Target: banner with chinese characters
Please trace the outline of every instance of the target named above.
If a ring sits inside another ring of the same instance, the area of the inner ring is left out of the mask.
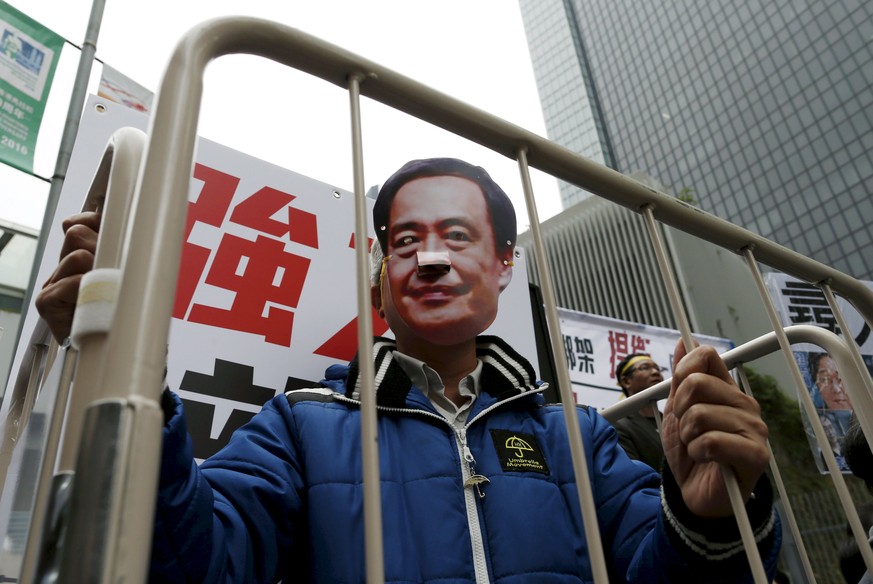
[[[351,193],[200,138],[189,194],[188,220],[171,330],[168,364],[168,385],[183,398],[197,458],[205,458],[225,444],[231,433],[276,394],[289,389],[314,386],[329,365],[350,360],[356,352],[356,317],[354,246],[354,200]],[[128,126],[146,129],[147,116],[107,100],[91,97],[87,103],[37,282],[44,282],[56,265],[62,239],[60,220],[79,211],[107,142],[115,129]],[[537,358],[523,250],[518,250],[512,282],[501,295],[498,319],[486,333],[502,336],[533,364]],[[37,317],[34,309],[27,314],[21,345],[27,342]],[[375,317],[374,334],[390,336],[386,323]]]
[[[46,102],[56,66],[64,43],[64,39],[4,2],[0,1],[0,161],[27,172],[32,172],[34,152]]]
[[[842,471],[846,473],[850,472],[842,456],[840,444],[852,417],[852,406],[834,362],[820,347],[810,344],[794,344],[792,348],[806,387],[812,399],[829,441],[828,447],[832,450]],[[815,286],[782,274],[768,273],[764,279],[783,325],[806,324],[824,328],[841,335],[833,313],[821,290]],[[870,327],[857,311],[844,299],[838,297],[837,302],[849,328],[848,334],[858,345],[867,368],[873,373],[873,343]],[[827,473],[824,462],[820,455],[820,448],[805,413],[801,412],[806,432],[819,472]],[[866,281],[866,285],[873,289],[873,282]]]
[[[613,405],[623,397],[615,376],[615,367],[627,355],[633,353],[645,353],[650,355],[657,364],[665,368],[664,378],[671,376],[674,349],[681,335],[677,330],[645,325],[559,308],[560,326],[569,367],[571,384],[577,403],[589,405],[601,409]],[[702,344],[713,345],[721,354],[735,345],[727,339],[703,335],[693,335]]]

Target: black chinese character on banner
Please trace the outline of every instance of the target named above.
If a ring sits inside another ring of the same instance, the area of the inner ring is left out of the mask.
[[[811,324],[825,328],[836,334],[841,334],[840,330],[835,317],[822,291],[814,285],[802,282],[786,282],[782,294],[787,297],[788,301],[789,318],[792,324]],[[864,346],[871,332],[869,325],[865,322],[854,340],[858,346]]]
[[[253,381],[253,367],[216,358],[213,375],[186,370],[179,388],[185,391],[253,405],[261,406],[276,395],[276,389],[255,385]],[[216,439],[211,438],[211,430],[215,413],[215,405],[183,397],[188,429],[192,439],[195,458],[206,459],[227,444],[233,432],[251,419],[255,413],[249,411],[235,408]],[[309,381],[288,377],[284,390],[306,387],[314,387],[319,384]]]
[[[593,344],[591,340],[587,338],[581,338],[573,336],[565,335],[564,340],[565,350],[570,371],[577,369],[578,363],[578,370],[584,373],[594,374]]]
[[[816,286],[802,282],[786,282],[782,294],[787,297],[788,302],[789,318],[792,324],[813,324],[827,329],[839,335],[839,329],[832,311],[826,300],[822,291]]]

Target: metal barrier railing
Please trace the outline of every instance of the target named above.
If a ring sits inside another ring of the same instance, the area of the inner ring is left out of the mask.
[[[19,578],[23,582],[35,581],[37,572],[43,574],[59,572],[58,557],[39,556],[45,548],[42,544],[50,534],[66,528],[59,524],[60,510],[68,504],[76,473],[85,416],[91,415],[92,403],[126,397],[99,391],[99,379],[104,368],[108,329],[105,321],[86,334],[78,333],[75,346],[64,346],[56,365],[61,368],[34,499],[33,512]],[[94,259],[94,270],[115,273],[121,268],[128,222],[138,173],[146,140],[144,132],[130,128],[123,128],[115,133],[109,141],[84,203],[82,211],[101,211],[103,223]],[[112,307],[118,289],[106,281],[88,289],[83,286],[84,296],[79,300],[79,305]],[[82,448],[87,456],[90,448],[84,444]],[[100,489],[100,496],[106,495],[106,489]],[[75,389],[71,388],[73,377],[76,383]],[[37,331],[35,335],[43,336],[45,332]],[[112,529],[103,533],[111,537]],[[79,488],[79,492],[91,490]]]
[[[518,161],[540,270],[551,334],[560,334],[555,303],[538,224],[528,167],[534,167],[644,215],[648,224],[665,223],[746,257],[753,275],[757,274],[756,260],[806,281],[819,284],[832,301],[834,291],[850,300],[868,322],[873,322],[873,292],[853,278],[594,163],[550,141],[307,34],[279,24],[251,18],[229,18],[205,22],[182,38],[170,61],[156,100],[135,198],[135,220],[128,224],[116,311],[98,361],[105,364],[93,378],[96,395],[114,397],[110,400],[98,400],[84,422],[89,448],[80,448],[77,472],[88,466],[93,471],[91,491],[107,488],[110,498],[78,495],[74,484],[68,534],[58,570],[60,581],[142,581],[148,556],[160,435],[159,394],[185,221],[186,203],[206,64],[216,57],[237,52],[258,55],[314,75],[350,91],[357,241],[367,240],[361,137],[360,96],[369,97],[457,134]],[[368,267],[365,246],[356,246],[358,274],[359,341],[362,388],[362,419],[367,568],[367,582],[381,582],[384,578],[372,360]],[[598,583],[608,580],[578,425],[561,342],[552,340],[572,449],[578,493],[594,579]],[[857,373],[851,397],[866,437],[873,437],[873,387],[858,352],[834,347],[845,365]],[[743,527],[744,508],[734,485],[732,499],[757,583],[766,581],[748,521]],[[660,263],[686,347],[694,342],[667,261]],[[763,345],[773,348],[769,335],[725,354],[726,362],[743,361]],[[116,521],[123,501],[137,501],[138,513],[131,515],[128,505],[124,522]],[[773,322],[782,351],[791,362],[790,352],[779,322]],[[651,398],[636,396],[621,403],[625,409]],[[653,246],[661,258],[666,254],[653,228]],[[865,560],[873,568],[870,550],[864,540]],[[729,485],[732,473],[723,473]]]
[[[857,367],[851,347],[854,343],[851,339],[847,342],[828,330],[808,325],[795,325],[784,329],[780,327],[775,331],[744,344],[721,355],[728,369],[736,368],[741,379],[741,386],[747,393],[751,393],[742,365],[784,348],[785,344],[808,343],[820,346],[834,359],[841,374],[845,371],[844,382],[850,393],[850,399],[863,399],[865,392],[864,388],[871,378],[864,368]],[[828,467],[841,503],[865,563],[869,566],[871,549],[843,477],[836,466],[833,453],[826,449],[822,449],[822,455],[832,459]],[[612,422],[636,411],[641,407],[665,398],[670,391],[670,379],[660,383],[623,400],[617,404],[602,411],[603,417]],[[815,577],[801,535],[791,508],[790,499],[778,468],[777,461],[771,456],[770,468],[786,511],[789,528],[798,546],[802,566],[808,581],[815,582]],[[807,406],[801,396],[801,404],[806,410],[821,445],[828,442],[823,436],[824,430],[805,389],[801,387],[800,395],[810,400]],[[797,367],[796,361],[790,356],[790,365]]]

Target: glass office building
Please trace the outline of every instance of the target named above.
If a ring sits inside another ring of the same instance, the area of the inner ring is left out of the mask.
[[[873,231],[867,223],[873,216],[873,5],[858,0],[786,1],[725,0],[720,2],[633,2],[629,0],[520,0],[549,137],[580,153],[627,174],[642,173],[667,186],[668,192],[691,194],[704,209],[859,278],[873,280]],[[587,196],[582,190],[561,186],[564,208]]]

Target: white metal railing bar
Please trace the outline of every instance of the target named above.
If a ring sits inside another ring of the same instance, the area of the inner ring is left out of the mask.
[[[852,299],[859,311],[866,316],[873,316],[873,292],[852,277],[746,230],[589,160],[536,134],[296,29],[258,19],[241,17],[212,20],[194,28],[181,40],[174,59],[196,61],[234,52],[246,52],[268,58],[314,75],[345,89],[350,74],[364,72],[367,80],[360,86],[361,94],[450,131],[513,159],[520,148],[527,148],[528,165],[585,189],[636,212],[648,204],[654,204],[653,213],[658,221],[735,252],[754,244],[758,261],[808,282],[830,281],[835,292]],[[173,120],[184,120],[199,104],[199,90],[197,103],[176,103],[178,113]],[[207,56],[207,46],[194,47],[209,35],[214,35],[211,44],[216,51]],[[179,85],[183,80],[173,80],[172,85]]]
[[[857,387],[863,385],[866,377],[861,370],[854,366],[854,362],[845,343],[833,333],[823,328],[807,325],[796,325],[784,328],[785,337],[793,344],[800,343],[809,343],[817,345],[823,349],[834,359],[847,387]],[[781,349],[776,332],[771,332],[720,355],[729,370]],[[625,399],[601,412],[606,419],[613,422],[634,412],[648,403],[667,397],[671,381],[667,379],[652,387]],[[858,516],[853,506],[848,510],[844,507],[847,517]],[[859,548],[869,550],[870,546],[865,537]],[[820,424],[816,415],[810,422]],[[786,507],[786,512],[791,513],[790,507]],[[794,521],[793,514],[788,521]],[[794,536],[800,542],[799,535]],[[783,494],[783,500],[787,500]]]
[[[767,290],[751,248],[744,248],[743,253],[768,316],[794,382],[799,403],[808,417],[817,441],[821,446],[821,455],[830,474],[845,514],[869,573],[873,573],[873,551],[867,543],[867,534],[860,522],[851,497],[832,450],[825,446],[829,443],[824,429],[819,419],[810,395],[806,390],[802,375],[791,351],[790,344],[772,300]],[[863,383],[846,385],[851,400],[857,394],[859,401],[866,385]],[[854,370],[855,364],[850,351],[845,345],[843,349],[848,355],[848,360]],[[862,424],[866,436],[873,436],[867,432]]]
[[[62,361],[56,363],[61,369],[56,398],[52,408],[51,420],[46,435],[46,446],[40,466],[38,480],[34,497],[31,518],[19,578],[19,582],[30,582],[35,580],[34,575],[42,548],[41,543],[44,537],[48,510],[52,494],[51,487],[62,431],[64,414],[66,410],[75,361],[77,353],[66,345],[62,350]]]
[[[782,329],[791,344],[808,343],[820,346],[833,357],[847,387],[851,385],[863,385],[863,374],[856,368],[842,339],[827,329],[810,325],[792,325]],[[671,380],[668,378],[649,388],[624,399],[600,412],[605,419],[612,422],[629,415],[644,407],[650,402],[668,398]],[[719,355],[729,370],[741,364],[750,362],[777,351],[781,348],[775,332],[770,332]]]
[[[367,209],[363,165],[363,154],[359,87],[363,75],[352,75],[349,80],[350,107],[351,111],[355,205],[355,240],[357,283],[358,330],[358,349],[361,384],[361,422],[364,495],[364,516],[367,583],[376,584],[384,581],[384,561],[377,425],[376,400],[372,343],[373,333],[370,289],[371,285],[368,248]]]
[[[368,77],[361,85],[362,94],[464,137],[513,159],[520,148],[526,148],[529,165],[635,211],[651,203],[656,220],[735,252],[754,244],[759,261],[805,281],[820,282],[830,278],[832,287],[840,294],[857,300],[859,311],[873,316],[873,292],[850,276],[707,213],[700,209],[659,192],[621,174],[598,164],[538,135],[358,56],[295,29],[257,19],[236,18],[209,21],[189,32],[179,45],[189,45],[210,32],[231,37],[221,41],[224,51],[251,52],[312,74],[344,88],[351,73],[365,71]],[[253,32],[248,38],[238,38],[237,25]],[[283,51],[278,51],[270,42],[282,43]],[[180,52],[201,58],[192,49]]]
[[[649,402],[652,407],[653,416],[655,420],[657,430],[659,434],[661,433],[663,420],[662,419],[662,414],[658,408],[657,401],[652,401],[654,402]]]
[[[160,432],[162,415],[156,400],[145,400],[123,387],[104,385],[104,373],[113,367],[106,367],[109,326],[91,326],[79,330],[79,320],[88,314],[82,304],[112,309],[116,296],[117,274],[125,259],[130,215],[138,172],[146,140],[143,132],[128,127],[116,132],[110,141],[88,195],[84,208],[102,211],[103,217],[92,274],[103,274],[93,287],[83,282],[71,336],[78,349],[69,351],[77,360],[77,372],[63,429],[62,447],[48,504],[53,516],[69,514],[68,530],[62,550],[28,550],[27,570],[32,570],[30,556],[38,554],[39,580],[48,577],[48,571],[79,575],[85,579],[112,578],[144,573],[148,557],[139,550],[131,554],[131,548],[142,547],[136,540],[148,539],[150,530],[136,532],[136,537],[115,537],[120,533],[128,533],[128,519],[134,526],[147,526],[151,522],[154,503],[154,480],[161,446],[152,442],[141,444],[134,451],[129,448],[134,439],[148,425]],[[55,555],[54,561],[46,564],[42,554]],[[107,444],[106,437],[111,437],[116,443]],[[143,489],[152,491],[143,498]],[[58,405],[55,415],[63,414]]]
[[[31,335],[31,342],[24,357],[11,395],[25,395],[30,391],[25,388],[34,381],[34,377],[27,377],[23,373],[35,366],[42,367],[46,372],[50,369],[58,348],[48,329],[46,323],[39,319]],[[97,170],[87,197],[82,209],[91,211],[100,209],[106,198],[109,182],[119,138],[113,137],[109,142]],[[15,414],[25,417],[16,420],[11,410],[6,422],[7,429],[16,427],[23,428],[32,408],[32,400],[29,406]],[[136,170],[133,176],[123,176],[119,168],[115,168],[114,182],[116,188],[124,186],[132,194]],[[9,460],[0,459],[0,492],[3,488]],[[0,446],[0,452],[10,452],[15,443],[8,435]],[[105,250],[104,255],[120,253],[121,244],[110,250]],[[36,351],[32,349],[38,346],[49,347],[44,351]],[[119,220],[126,220],[126,215],[119,215],[118,219],[112,222],[117,224]],[[142,150],[130,153],[138,158]],[[109,230],[118,228],[110,225]],[[119,200],[117,204],[123,201],[116,195]],[[39,359],[45,360],[44,365]],[[124,153],[121,158],[127,158]],[[33,391],[38,392],[38,386]],[[126,151],[129,146],[123,147]],[[36,393],[31,397],[35,399]],[[121,210],[126,213],[127,209]]]
[[[572,393],[569,375],[569,367],[563,345],[553,285],[542,239],[526,154],[526,150],[523,148],[518,151],[518,164],[534,242],[534,251],[536,255],[550,339],[553,348],[558,388],[561,399],[565,422],[567,428],[577,490],[583,521],[583,527],[589,551],[589,558],[595,583],[605,583],[609,581],[599,527],[596,508],[594,502],[578,417],[575,398]]]
[[[656,223],[651,204],[642,208],[642,213],[648,229],[651,241],[667,292],[673,314],[677,322],[686,352],[691,352],[696,346],[686,311],[682,302],[674,273]],[[768,584],[768,580],[747,512],[734,470],[723,462],[720,466],[721,473],[748,560],[755,584]]]
[[[6,484],[7,473],[11,460],[13,451],[28,421],[40,386],[43,373],[49,365],[46,358],[57,346],[45,323],[40,320],[35,328],[27,346],[12,389],[3,399],[10,400],[6,418],[2,423],[2,442],[0,442],[0,488]]]
[[[683,342],[686,351],[690,352],[696,345],[692,333],[686,310],[685,310],[672,268],[669,262],[665,248],[654,216],[654,209],[650,203],[642,207],[640,211],[645,222],[656,261],[662,276],[662,280],[665,287],[670,306]]]
[[[823,349],[833,358],[842,377],[846,388],[863,386],[866,372],[857,368],[845,342],[832,332],[819,327],[808,325],[793,325],[764,335],[720,355],[728,368],[733,369],[744,363],[750,362],[781,349],[779,337],[783,334],[790,343],[808,343],[817,345]],[[666,398],[669,392],[671,380],[667,379],[616,404],[605,409],[601,413],[608,421],[613,422],[636,411],[650,402]],[[845,515],[850,522],[861,523],[850,498],[848,506],[841,496],[841,502]],[[862,530],[860,541],[853,530],[856,541],[863,553],[870,553],[870,546]],[[845,481],[840,473],[831,471],[832,480],[845,486]],[[810,417],[810,423],[824,433],[821,424],[813,410],[814,415]],[[801,392],[808,397],[807,391]]]
[[[797,547],[804,573],[808,581],[814,584],[816,580],[796,519],[790,500],[769,440],[767,440],[767,447],[770,453],[770,460],[769,467],[775,483],[783,508],[786,513],[786,520]],[[740,386],[747,395],[753,396],[750,384],[743,365],[739,364],[735,370],[740,378]]]
[[[102,217],[99,241],[94,256],[94,269],[119,269],[122,264],[125,246],[125,236],[139,167],[146,140],[144,132],[131,128],[124,128],[117,131],[110,139],[84,205],[84,209],[101,211]],[[80,346],[73,346],[78,352],[76,387],[67,412],[64,431],[64,439],[58,466],[60,471],[74,471],[80,441],[80,431],[87,407],[96,399],[108,397],[125,397],[118,393],[118,387],[110,395],[100,392],[102,374],[105,369],[107,334],[102,333],[84,335]],[[102,284],[103,291],[107,292],[107,284]]]
[[[53,478],[59,447],[78,446],[78,424],[64,424],[73,372],[79,352],[65,345],[61,351],[61,362],[54,362],[58,346],[54,343],[48,350],[45,367],[46,372],[55,365],[61,368],[55,396],[45,440],[45,447],[35,490],[31,518],[20,575],[20,581],[33,581],[36,569],[47,511],[52,497]],[[128,202],[133,191],[136,173],[144,144],[144,135],[136,130],[124,129],[115,134],[108,143],[82,208],[91,211],[102,209],[107,198],[113,200],[115,210],[110,217],[103,241],[102,264],[117,266],[122,242],[120,234],[112,234],[113,229],[123,229],[129,210]],[[76,419],[90,400],[88,394],[80,390],[80,398],[69,410]],[[40,320],[33,334],[34,338],[45,338],[48,334],[45,322]],[[21,369],[33,367],[38,360],[32,353],[25,356]],[[85,363],[82,387],[87,387],[87,375],[95,370]],[[39,389],[34,388],[34,400],[43,387],[41,382]],[[1,471],[4,477],[9,469],[4,465]],[[61,435],[66,428],[66,440],[62,442]],[[0,489],[7,487],[5,480],[0,483]],[[72,471],[73,464],[71,460],[68,470]]]
[[[873,444],[869,438],[873,429],[873,379],[868,375],[861,375],[861,381],[864,387],[855,386],[848,388],[853,411],[864,434],[868,444]],[[851,335],[849,327],[842,310],[839,307],[833,292],[827,283],[821,283],[819,286],[826,298],[836,319],[855,366],[862,371],[866,370],[859,347]],[[858,541],[857,525],[862,525],[854,507],[852,507],[851,512],[847,513],[854,537]],[[869,570],[870,570],[867,552],[869,544],[869,538],[866,545],[858,544]]]

